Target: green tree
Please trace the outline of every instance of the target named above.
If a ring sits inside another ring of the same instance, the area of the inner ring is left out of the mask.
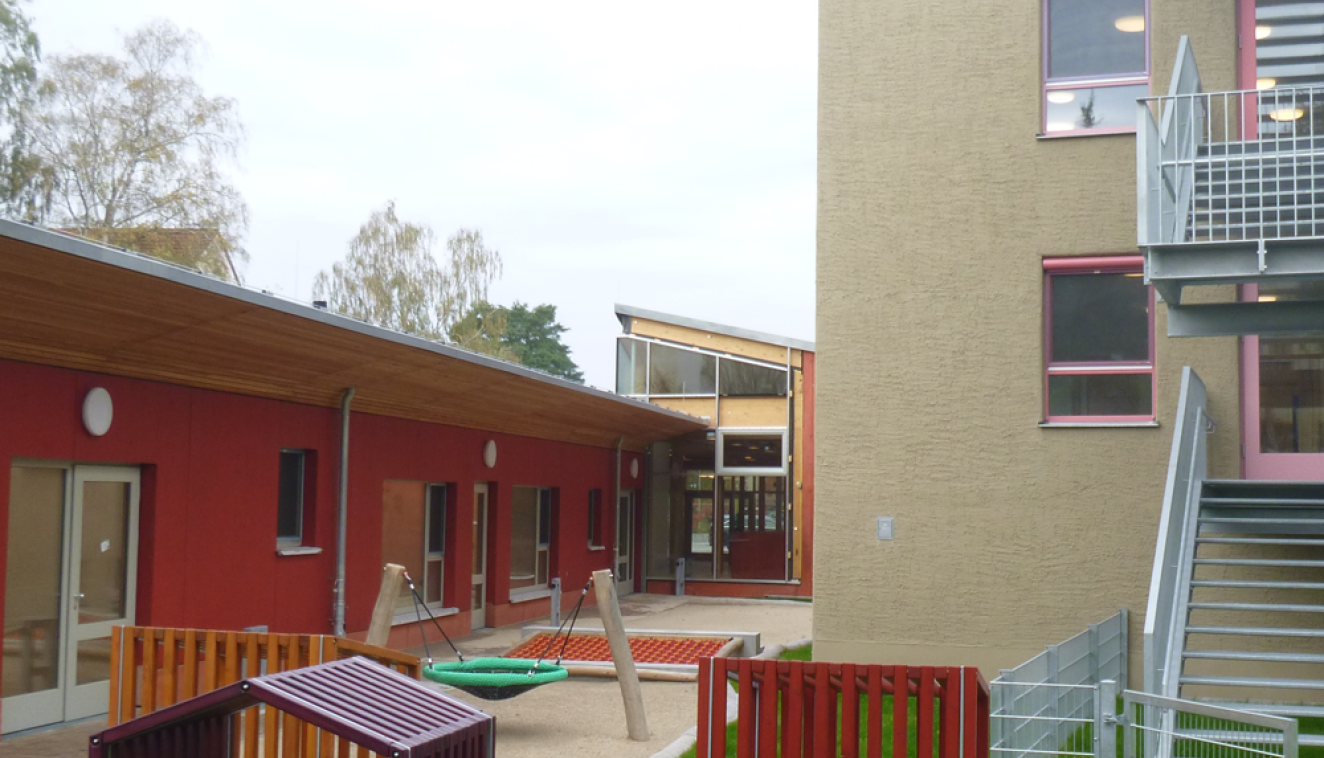
[[[41,166],[31,152],[29,126],[32,110],[39,97],[37,66],[40,55],[38,36],[32,31],[30,21],[19,6],[19,0],[0,0],[0,207],[6,215],[33,221],[40,198],[36,188]]]
[[[570,357],[570,351],[560,338],[568,329],[556,321],[556,305],[544,304],[532,308],[517,301],[512,307],[494,306],[486,302],[477,303],[450,332],[451,341],[464,348],[514,361],[524,366],[575,382],[583,383],[583,375]]]
[[[446,241],[447,259],[439,263],[433,253],[436,235],[428,225],[408,222],[398,218],[393,200],[374,212],[350,242],[346,259],[333,265],[331,272],[319,272],[313,284],[314,297],[327,300],[329,309],[373,324],[435,340],[443,340],[454,325],[477,303],[485,301],[490,282],[501,275],[502,266],[499,251],[486,247],[480,230],[460,229]]]
[[[519,363],[519,356],[503,339],[506,333],[508,321],[508,309],[494,305],[486,301],[479,301],[448,330],[448,337],[453,344],[464,349],[488,355],[514,363]]]
[[[28,121],[32,150],[45,175],[41,191],[49,200],[39,220],[109,242],[124,236],[106,230],[139,229],[198,230],[198,242],[185,245],[189,264],[214,275],[239,281],[241,265],[248,257],[241,243],[247,227],[247,207],[223,171],[223,164],[235,160],[245,137],[234,99],[208,96],[194,78],[201,38],[160,19],[124,36],[122,56],[84,54],[53,57],[41,85],[42,95]],[[178,246],[160,243],[160,235],[148,235],[154,248],[141,252],[168,257]]]

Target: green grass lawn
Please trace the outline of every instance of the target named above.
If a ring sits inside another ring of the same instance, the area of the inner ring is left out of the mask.
[[[1062,753],[1057,758],[1077,758],[1069,753],[1093,752],[1093,724],[1084,724],[1067,738],[1058,748]],[[1178,728],[1195,728],[1235,732],[1241,729],[1235,722],[1213,722],[1184,713]],[[1185,742],[1178,744],[1175,751],[1178,757],[1200,758],[1221,749],[1206,743]],[[1324,735],[1324,718],[1299,718],[1298,723],[1298,734]],[[1297,758],[1324,758],[1324,747],[1299,745]],[[1119,727],[1116,745],[1117,758],[1124,758],[1124,736]],[[1119,696],[1115,713],[1123,713],[1123,702]],[[1231,749],[1223,749],[1225,753],[1232,754]]]
[[[892,696],[883,696],[882,708],[885,717],[882,724],[881,739],[885,755],[891,756],[893,734],[893,725],[890,717],[893,700]],[[908,745],[907,752],[908,758],[916,758],[917,714],[916,698],[911,698],[908,710],[907,739]],[[738,733],[736,722],[731,722],[726,729],[726,753],[733,758],[736,754]],[[784,652],[779,658],[783,660],[793,660],[808,661],[812,659],[812,645],[804,648]],[[866,698],[861,697],[860,711],[861,716],[860,755],[864,755],[867,738],[867,730],[864,726],[867,710]],[[691,758],[696,755],[696,748],[691,748],[681,758]],[[840,744],[840,720],[838,726],[837,743]],[[934,727],[935,746],[937,735],[937,723]],[[842,711],[838,702],[838,715]]]

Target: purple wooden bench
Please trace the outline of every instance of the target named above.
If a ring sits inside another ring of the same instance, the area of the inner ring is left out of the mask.
[[[310,667],[246,679],[108,729],[90,738],[89,758],[231,758],[235,720],[242,710],[262,703],[346,741],[391,758],[486,758],[494,755],[494,717],[376,663],[357,657]]]

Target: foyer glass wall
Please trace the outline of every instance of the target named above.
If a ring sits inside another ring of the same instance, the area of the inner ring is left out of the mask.
[[[659,487],[650,505],[650,532],[649,574],[660,577],[674,576],[676,558],[684,558],[687,580],[753,580],[786,581],[790,578],[790,534],[786,476],[729,476],[716,474],[715,435],[708,432],[653,446],[653,456],[667,456],[665,497]]]

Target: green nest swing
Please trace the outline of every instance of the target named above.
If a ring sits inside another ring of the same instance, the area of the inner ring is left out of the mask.
[[[420,598],[412,580],[406,571],[404,575],[412,593],[420,630],[423,631],[422,612],[426,613],[456,655],[457,660],[452,662],[433,662],[424,635],[425,661],[422,671],[423,675],[432,681],[459,689],[485,700],[502,700],[509,699],[541,686],[567,679],[570,673],[560,664],[568,646],[573,629],[588,590],[592,585],[592,580],[585,584],[580,597],[568,619],[558,628],[537,660],[491,657],[465,659]],[[565,638],[555,664],[544,660],[553,647],[565,628]]]

